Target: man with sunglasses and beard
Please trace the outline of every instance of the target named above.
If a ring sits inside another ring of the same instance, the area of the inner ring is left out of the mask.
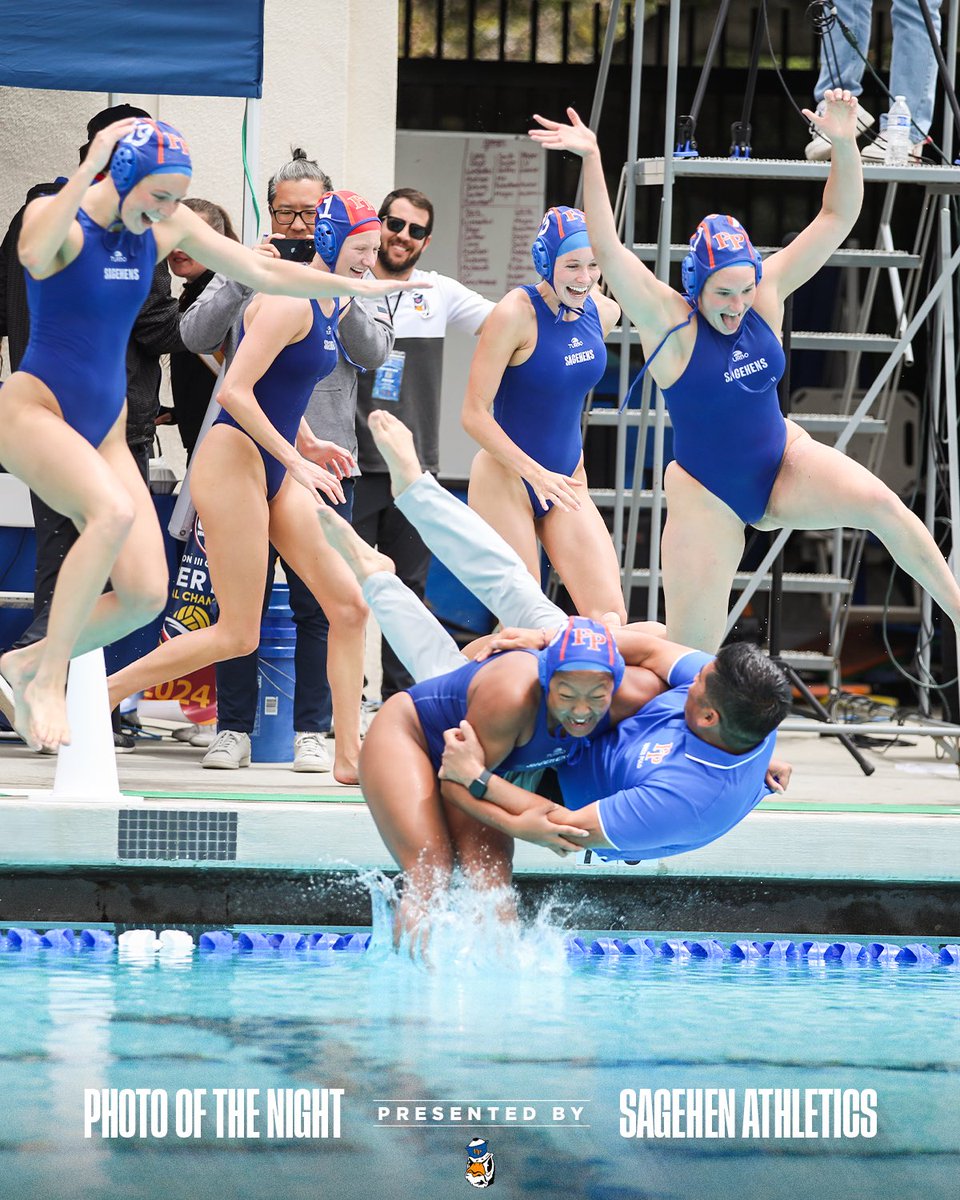
[[[414,528],[392,504],[388,469],[366,424],[373,410],[384,409],[404,423],[413,433],[416,450],[424,469],[436,473],[439,468],[439,434],[444,336],[451,327],[477,336],[495,304],[451,277],[417,268],[419,259],[430,243],[434,219],[433,204],[427,196],[413,188],[399,188],[387,194],[380,207],[381,247],[369,278],[422,280],[433,287],[420,293],[416,289],[384,302],[372,302],[367,308],[392,324],[396,337],[393,352],[381,369],[359,378],[357,415],[358,463],[361,473],[355,484],[352,524],[363,539],[395,561],[397,575],[421,600],[424,594],[431,555]],[[383,701],[414,682],[384,640],[382,654],[383,678],[381,693]]]

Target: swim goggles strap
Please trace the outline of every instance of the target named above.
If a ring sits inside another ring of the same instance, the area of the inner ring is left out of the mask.
[[[693,305],[686,319],[673,327],[665,334],[653,352],[645,361],[632,382],[621,405],[618,409],[618,413],[622,413],[627,406],[634,390],[641,381],[647,369],[659,353],[670,336],[688,325],[696,312],[696,306]]]

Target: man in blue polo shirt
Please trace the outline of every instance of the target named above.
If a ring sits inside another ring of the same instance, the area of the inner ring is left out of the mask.
[[[684,652],[666,672],[670,690],[648,702],[641,711],[595,742],[577,762],[560,769],[560,780],[565,804],[601,836],[591,839],[604,857],[657,858],[688,851],[716,839],[742,820],[769,791],[765,781],[775,741],[775,728],[789,707],[790,693],[783,675],[753,644],[740,643],[727,647],[716,657],[697,651]]]
[[[723,648],[716,657],[672,643],[640,627],[615,630],[616,642],[627,661],[653,672],[670,688],[605,734],[581,739],[582,749],[558,769],[565,806],[555,805],[487,771],[483,746],[467,720],[446,733],[441,777],[444,798],[488,826],[507,834],[547,843],[529,834],[532,813],[563,827],[565,835],[550,847],[562,851],[595,847],[602,857],[640,859],[679,853],[710,842],[734,826],[771,790],[783,790],[790,768],[771,764],[776,728],[788,711],[791,690],[782,671],[753,644],[740,643]],[[421,472],[409,431],[389,413],[371,413],[371,430],[388,466],[396,504],[432,550],[487,606],[534,631],[507,631],[496,639],[497,648],[540,648],[545,644],[543,630],[563,624],[567,617],[542,594],[513,550],[475,515]],[[427,633],[391,573],[383,571],[365,580],[365,596],[375,608],[386,636],[409,652],[409,667],[418,679],[455,666],[440,663]]]
[[[585,831],[568,848],[595,848],[602,858],[635,860],[659,858],[691,850],[717,839],[742,820],[788,772],[771,762],[777,725],[789,709],[790,691],[784,675],[754,644],[739,643],[723,648],[716,657],[652,638],[650,652],[641,663],[666,679],[670,688],[609,732],[594,739],[573,760],[557,768],[565,805],[550,810],[550,820]],[[472,816],[508,834],[531,804],[543,805],[541,799],[493,778],[482,801],[475,800],[467,789],[477,773],[479,743],[465,721],[458,730],[448,731],[440,778],[450,781],[442,794]]]

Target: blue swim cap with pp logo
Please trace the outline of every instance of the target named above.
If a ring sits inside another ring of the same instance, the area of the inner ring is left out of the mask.
[[[163,121],[142,120],[116,145],[110,164],[110,175],[122,202],[139,181],[151,174],[170,173],[192,174],[192,163],[188,145],[179,131]]]
[[[681,264],[681,278],[684,291],[691,301],[696,301],[708,277],[720,269],[735,265],[750,265],[754,268],[756,284],[759,284],[762,274],[762,263],[745,230],[736,218],[726,214],[710,214],[701,221],[690,241],[691,249]]]
[[[538,275],[553,288],[556,261],[559,256],[577,249],[590,248],[590,243],[585,214],[580,210],[566,206],[558,206],[548,210],[544,217],[536,238],[531,248],[531,253],[535,269]]]
[[[571,616],[565,626],[559,630],[544,650],[539,652],[539,675],[541,686],[546,690],[554,674],[561,670],[582,670],[607,672],[612,676],[615,691],[622,681],[625,669],[625,662],[608,627],[599,622],[580,616]]]

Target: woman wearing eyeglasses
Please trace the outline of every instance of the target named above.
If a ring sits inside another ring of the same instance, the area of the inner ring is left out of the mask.
[[[468,502],[513,548],[539,581],[542,544],[579,614],[616,625],[626,620],[617,556],[606,526],[587,490],[582,451],[581,418],[585,398],[602,377],[606,364],[605,338],[619,318],[620,306],[597,291],[600,270],[590,246],[583,212],[562,205],[547,211],[530,251],[540,283],[513,289],[499,302],[484,329],[473,360],[462,412],[463,427],[481,446],[471,468]]]
[[[150,621],[166,602],[167,569],[156,512],[125,442],[125,348],[158,262],[178,248],[197,261],[271,295],[297,297],[310,309],[310,297],[381,296],[405,287],[311,272],[289,262],[271,262],[221,235],[181,204],[192,178],[192,158],[183,134],[164,122],[129,117],[111,124],[94,136],[83,161],[56,195],[37,197],[26,207],[16,252],[26,272],[31,319],[30,340],[19,367],[0,389],[0,460],[52,508],[71,519],[81,532],[60,567],[45,639],[0,655],[0,689],[13,698],[16,730],[32,747],[55,749],[71,740],[65,698],[67,666],[72,655],[107,645]],[[102,591],[109,577],[114,590]]]
[[[344,354],[333,372],[318,384],[307,406],[306,421],[315,436],[343,448],[349,453],[340,463],[340,478],[345,500],[334,507],[343,518],[351,521],[355,481],[358,477],[356,421],[358,374],[377,371],[393,345],[393,333],[387,321],[373,318],[361,304],[342,304],[337,328]],[[332,705],[327,666],[329,623],[315,596],[286,560],[283,564],[296,633],[293,711],[295,729],[293,771],[319,772],[329,768],[328,747],[324,737],[332,728]],[[277,258],[276,240],[283,238],[285,251],[302,250],[308,261],[314,242],[315,203],[318,196],[334,189],[328,175],[304,150],[297,147],[269,179],[266,193],[272,231],[255,247],[260,253]],[[216,664],[218,735],[200,764],[207,769],[233,769],[248,766],[258,703],[258,656],[256,652]],[[237,324],[253,293],[217,275],[181,321],[181,337],[194,353],[208,352],[225,342],[225,358],[228,368],[236,348]],[[265,610],[273,590],[273,561],[268,563]],[[345,732],[337,742],[338,753],[347,745]],[[356,275],[355,263],[346,268]]]
[[[242,337],[218,395],[223,410],[197,450],[192,463],[191,492],[202,523],[211,576],[219,608],[217,624],[175,637],[108,679],[110,693],[121,698],[167,679],[181,678],[207,664],[251,653],[257,647],[270,544],[316,597],[330,620],[327,672],[331,687],[336,738],[335,779],[344,784],[356,783],[360,743],[359,720],[366,607],[357,584],[338,556],[326,544],[315,516],[318,500],[345,501],[340,477],[349,457],[337,447],[312,437],[303,417],[316,384],[335,370],[341,350],[338,327],[340,305],[257,295],[244,312]],[[303,272],[336,273],[350,279],[372,265],[380,239],[380,222],[374,208],[354,193],[339,190],[322,197],[316,210],[315,255]],[[318,462],[331,462],[333,473],[319,467]]]

